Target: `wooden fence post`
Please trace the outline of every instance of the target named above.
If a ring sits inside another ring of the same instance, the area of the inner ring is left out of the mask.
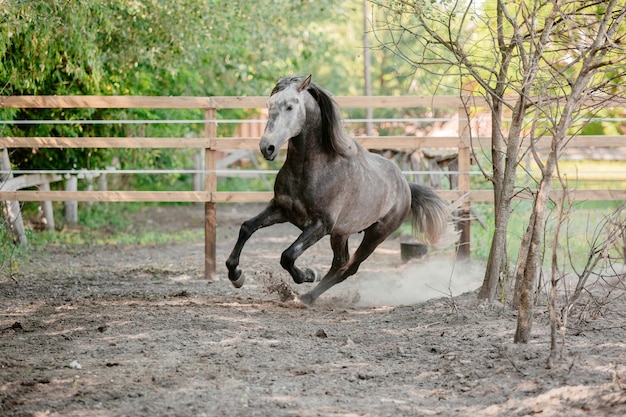
[[[92,191],[94,190],[94,185],[93,187],[94,180],[93,182],[94,177],[91,175],[87,174],[85,177],[85,178],[87,182],[86,190],[91,192]],[[94,203],[94,201],[90,201],[86,204],[90,207],[92,207]]]
[[[205,125],[205,136],[210,139],[211,147],[204,149],[206,175],[205,180],[205,191],[211,194],[210,201],[205,201],[205,279],[209,282],[213,282],[217,280],[216,267],[216,229],[217,225],[216,216],[216,211],[215,194],[217,190],[216,163],[216,152],[213,144],[217,136],[217,126],[216,119],[217,115],[216,108],[207,108],[205,111],[205,120],[208,120]]]
[[[105,173],[101,173],[97,178],[97,182],[98,190],[101,191],[107,191],[108,189],[107,178],[107,174]]]
[[[203,191],[204,189],[206,179],[204,177],[201,172],[193,173],[193,190],[199,192]],[[205,160],[204,151],[200,150],[194,150],[194,169],[198,171],[204,170],[204,166]]]
[[[26,235],[20,206],[18,201],[2,201],[3,208],[8,228],[13,232],[16,242],[23,245],[26,245],[28,241]],[[11,171],[11,165],[7,149],[3,147],[0,157],[0,170],[5,171]],[[13,177],[12,172],[5,174],[0,174],[0,185]]]
[[[66,222],[70,224],[74,224],[78,223],[78,205],[77,201],[64,201],[64,214]],[[66,178],[65,185],[66,191],[77,192],[77,183],[78,181],[76,175],[71,175]]]
[[[45,221],[45,230],[55,230],[55,224],[53,206],[51,201],[42,201],[40,203]],[[46,192],[50,191],[50,182],[45,182],[38,187],[40,191]]]
[[[470,128],[467,111],[465,107],[459,107],[457,111],[459,127],[458,164],[458,189],[464,194],[470,193],[470,177],[469,173],[471,165],[471,157]],[[461,220],[458,223],[461,232],[460,239],[457,249],[457,259],[462,260],[468,260],[470,257],[470,222],[469,217],[471,204],[469,199],[463,203],[458,212],[458,216]]]

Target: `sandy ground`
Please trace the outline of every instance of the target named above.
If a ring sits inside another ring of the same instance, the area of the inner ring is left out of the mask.
[[[613,301],[592,311],[590,306],[568,328],[563,358],[551,369],[545,368],[549,347],[548,315],[544,303],[537,307],[533,340],[527,345],[512,344],[517,314],[504,306],[478,302],[474,291],[480,284],[483,267],[473,264],[454,264],[449,256],[433,254],[405,265],[400,261],[399,238],[387,240],[363,266],[359,274],[325,293],[312,308],[302,308],[280,298],[288,291],[305,292],[312,284],[294,285],[279,265],[280,254],[295,237],[297,230],[285,224],[258,232],[244,251],[241,264],[247,275],[246,286],[237,290],[227,282],[224,261],[234,243],[239,224],[259,207],[231,205],[218,207],[218,282],[209,284],[203,280],[203,242],[138,247],[94,245],[38,248],[27,257],[16,259],[19,268],[14,278],[0,276],[0,416],[531,416],[626,416],[626,305],[623,282],[613,293]],[[186,228],[202,228],[202,207],[170,208],[152,208],[136,218],[137,227],[159,228],[173,233]],[[324,270],[332,259],[325,240],[304,255],[299,263]]]

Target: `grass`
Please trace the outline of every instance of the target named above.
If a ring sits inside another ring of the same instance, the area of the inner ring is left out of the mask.
[[[61,230],[49,231],[36,231],[28,229],[29,245],[34,246],[59,245],[106,245],[110,244],[125,245],[138,245],[161,244],[184,242],[191,240],[201,240],[203,236],[203,230],[181,230],[174,233],[164,233],[135,220],[141,216],[140,210],[148,205],[157,205],[149,203],[119,203],[86,205],[81,203],[79,207],[79,217],[77,225],[67,225],[62,223],[63,216],[61,210],[61,205],[56,206],[55,214],[56,226]],[[27,218],[34,213],[26,209],[23,216]]]
[[[575,267],[579,268],[586,260],[592,247],[594,236],[599,232],[598,228],[603,222],[606,217],[612,213],[622,204],[618,201],[608,202],[592,201],[594,202],[574,202],[566,224],[562,228],[560,234],[560,240],[558,248],[560,258],[564,259],[567,251],[571,252]],[[486,229],[476,221],[472,224],[471,234],[472,258],[483,260],[487,259],[493,234],[493,205],[486,203],[473,205],[473,211],[488,225]],[[509,226],[507,241],[510,265],[515,264],[523,235],[527,227],[533,203],[525,201],[513,204]],[[558,214],[551,208],[547,222],[545,235],[548,242],[555,232]],[[551,255],[549,248],[545,257],[547,266]]]

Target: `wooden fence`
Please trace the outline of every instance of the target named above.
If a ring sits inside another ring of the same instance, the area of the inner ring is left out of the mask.
[[[67,108],[122,109],[202,109],[204,113],[204,136],[199,138],[172,137],[0,137],[0,148],[198,148],[203,150],[205,163],[205,191],[98,191],[0,190],[0,201],[27,201],[168,202],[197,202],[205,204],[205,277],[213,281],[216,277],[216,203],[231,202],[258,202],[267,201],[272,197],[272,192],[217,192],[217,155],[222,151],[245,150],[257,150],[259,138],[229,137],[217,137],[218,111],[225,109],[254,109],[265,108],[267,97],[145,97],[121,96],[0,96],[0,108],[48,108],[63,109]],[[454,148],[458,156],[456,190],[437,191],[445,199],[452,200],[469,193],[468,209],[471,201],[493,201],[493,193],[489,190],[470,190],[470,178],[472,147],[490,147],[490,137],[470,137],[470,122],[464,101],[459,97],[378,96],[372,97],[340,97],[335,99],[342,108],[435,108],[457,109],[458,129],[455,135],[431,137],[403,136],[365,136],[356,138],[368,149],[381,149]],[[626,146],[626,136],[581,136],[573,139],[568,147],[613,147]],[[580,190],[575,198],[581,200],[626,200],[626,190],[605,190]],[[462,241],[466,243],[464,251],[469,251],[469,221],[462,224]],[[472,98],[472,107],[484,106],[484,102]],[[538,147],[550,145],[550,138],[543,138]]]

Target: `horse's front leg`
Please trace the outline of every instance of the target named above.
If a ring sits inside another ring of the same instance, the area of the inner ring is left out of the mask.
[[[244,283],[246,277],[242,275],[242,271],[238,268],[241,252],[245,244],[252,234],[259,229],[265,227],[278,223],[284,223],[286,219],[281,211],[272,200],[264,210],[256,216],[242,223],[240,230],[238,239],[233,249],[226,262],[229,280],[236,288],[240,288]]]
[[[315,271],[309,268],[302,270],[295,266],[296,259],[306,250],[328,233],[322,221],[316,221],[305,229],[289,248],[283,252],[280,263],[282,267],[288,271],[292,277],[295,283],[299,284],[305,282],[311,282],[315,281],[316,275]]]

